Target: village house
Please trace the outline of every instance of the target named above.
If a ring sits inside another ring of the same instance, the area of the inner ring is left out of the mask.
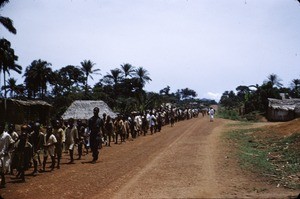
[[[96,106],[97,107],[100,109],[99,116],[103,117],[102,116],[105,112],[108,116],[109,114],[111,118],[113,118],[117,117],[117,114],[113,112],[109,106],[103,101],[99,100],[95,101],[91,100],[75,100],[68,108],[62,116],[62,118],[65,120],[69,120],[67,119],[72,118],[76,120],[87,120],[91,117],[93,116],[93,110]]]
[[[52,105],[44,101],[40,100],[30,100],[4,99],[0,99],[0,120],[5,121],[9,123],[20,124],[27,123],[31,121],[34,121],[39,120],[42,124],[46,124],[49,123],[50,116],[50,112],[52,108]]]
[[[287,121],[292,120],[296,118],[300,117],[300,99],[278,99],[268,98],[269,105],[268,106],[267,119],[270,121]]]

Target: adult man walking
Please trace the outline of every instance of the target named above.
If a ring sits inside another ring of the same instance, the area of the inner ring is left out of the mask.
[[[95,164],[98,159],[99,151],[98,152],[100,146],[102,146],[101,139],[101,132],[103,129],[103,122],[99,116],[99,109],[100,108],[96,107],[93,109],[93,113],[94,115],[89,119],[88,124],[89,129],[90,133],[90,145],[92,152],[93,159],[91,163]]]

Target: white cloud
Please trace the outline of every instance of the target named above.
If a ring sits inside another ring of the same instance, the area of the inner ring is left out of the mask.
[[[218,102],[220,99],[222,95],[223,94],[219,93],[207,92],[205,97],[209,99],[212,99]]]

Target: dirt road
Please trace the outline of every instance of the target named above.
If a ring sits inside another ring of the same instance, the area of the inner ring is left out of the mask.
[[[36,177],[26,176],[26,183],[11,183],[14,181],[8,179],[7,188],[0,190],[2,198],[234,198],[285,198],[298,195],[297,191],[283,189],[268,184],[261,178],[246,171],[241,170],[221,135],[226,131],[228,120],[217,119],[213,122],[209,122],[208,118],[200,117],[178,123],[173,127],[165,126],[161,132],[153,135],[141,136],[134,140],[109,147],[105,147],[101,150],[100,159],[96,164],[90,164],[86,162],[92,159],[90,154],[77,161],[72,165],[63,164],[61,169],[40,174]],[[68,162],[67,156],[65,154],[62,162]]]

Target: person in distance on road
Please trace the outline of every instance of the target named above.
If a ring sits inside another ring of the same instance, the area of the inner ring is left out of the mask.
[[[210,122],[213,122],[214,121],[214,117],[215,111],[211,106],[209,110]]]

